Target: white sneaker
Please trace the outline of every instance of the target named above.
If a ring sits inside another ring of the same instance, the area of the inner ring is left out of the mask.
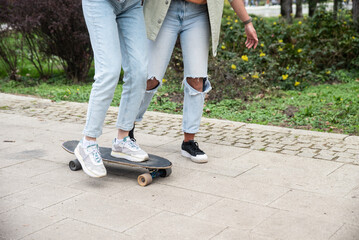
[[[85,173],[92,177],[101,177],[106,176],[107,172],[102,160],[99,150],[98,144],[93,144],[86,147],[83,147],[82,143],[82,139],[77,146],[74,152],[83,169]]]
[[[148,160],[149,158],[148,154],[140,148],[138,144],[129,137],[125,137],[123,140],[119,140],[115,138],[113,142],[111,156],[118,158],[124,158],[130,161],[137,162],[142,162]]]

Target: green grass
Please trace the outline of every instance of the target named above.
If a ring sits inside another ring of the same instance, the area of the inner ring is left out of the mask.
[[[359,82],[353,81],[354,82],[340,84],[312,86],[307,88],[301,92],[296,91],[276,92],[253,99],[247,102],[240,100],[224,100],[217,104],[207,104],[204,115],[208,117],[226,119],[235,121],[291,127],[322,131],[359,135]]]
[[[242,122],[281,126],[340,133],[359,135],[359,81],[352,78],[344,78],[344,83],[328,85],[330,84],[307,87],[302,92],[296,91],[285,91],[273,90],[264,95],[260,95],[248,101],[244,101],[240,99],[224,100],[218,103],[213,103],[207,102],[204,109],[204,116],[212,118],[225,119]],[[66,101],[87,102],[90,94],[91,87],[91,83],[77,85],[67,84],[65,80],[60,77],[51,79],[50,83],[38,83],[30,78],[26,79],[20,83],[13,81],[6,81],[0,78],[0,91],[10,93],[35,95],[57,101]],[[166,82],[155,96],[148,110],[182,114],[182,91],[178,85],[172,85]],[[120,83],[116,89],[114,98],[111,106],[117,106],[120,102],[122,86]],[[176,95],[176,99],[172,98]]]

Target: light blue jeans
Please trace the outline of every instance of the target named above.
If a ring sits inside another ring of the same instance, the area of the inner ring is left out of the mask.
[[[183,81],[184,91],[183,116],[182,129],[184,133],[197,133],[199,128],[202,115],[205,95],[211,90],[211,86],[207,76],[208,58],[209,47],[210,29],[207,5],[200,5],[181,0],[172,0],[168,11],[159,33],[155,41],[148,40],[149,50],[148,79],[155,78],[160,81],[160,86],[172,54],[175,43],[178,35],[180,36],[184,67],[184,79]],[[136,121],[141,121],[145,112],[158,88],[152,90],[146,91],[145,96],[142,102]],[[205,78],[203,92],[199,92],[190,86],[187,81],[187,77],[194,78]]]
[[[107,111],[113,98],[115,89],[117,85],[121,71],[121,64],[124,71],[124,81],[116,127],[123,130],[128,131],[132,129],[146,89],[147,71],[147,42],[143,11],[140,0],[127,0],[123,1],[111,0],[82,0],[83,10],[94,54],[95,68],[95,74],[89,101],[86,124],[83,132],[85,136],[97,138],[102,134],[102,128]]]

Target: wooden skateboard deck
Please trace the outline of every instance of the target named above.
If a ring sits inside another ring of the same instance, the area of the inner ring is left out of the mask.
[[[170,175],[172,171],[171,172],[172,163],[168,160],[164,158],[151,154],[149,154],[149,160],[142,162],[134,162],[121,158],[116,158],[111,155],[111,148],[99,147],[101,156],[104,162],[108,162],[127,166],[134,167],[144,168],[149,170],[149,173],[141,174],[138,178],[138,183],[142,186],[146,186],[152,182],[152,178],[159,177],[166,177]],[[74,155],[74,151],[79,142],[80,141],[72,140],[71,141],[67,141],[62,144],[62,148],[68,152]],[[77,159],[69,162],[69,166],[72,171],[76,171],[81,169],[81,164]]]

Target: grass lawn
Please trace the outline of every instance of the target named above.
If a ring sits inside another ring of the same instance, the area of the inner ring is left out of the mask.
[[[273,90],[265,94],[261,94],[252,99],[246,101],[239,99],[227,99],[217,103],[206,102],[203,116],[211,118],[226,119],[235,121],[288,127],[348,134],[359,135],[359,79],[348,79],[347,83],[333,84],[326,84],[315,86],[311,86],[301,91],[289,91]],[[66,101],[87,102],[89,97],[91,88],[91,83],[81,85],[67,84],[65,80],[61,76],[50,79],[48,83],[41,83],[26,77],[22,83],[0,79],[0,92],[34,95],[58,101]],[[162,87],[154,98],[148,110],[182,114],[182,102],[183,98],[180,86],[174,86],[168,83],[164,83]],[[112,105],[117,106],[120,101],[122,86],[120,83],[116,90]],[[174,92],[178,94],[167,94]]]

